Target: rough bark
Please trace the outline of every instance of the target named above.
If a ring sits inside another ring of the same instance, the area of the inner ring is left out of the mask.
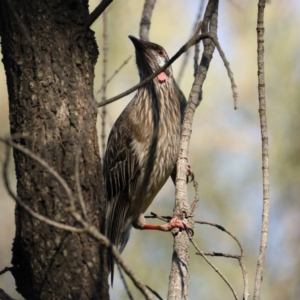
[[[177,165],[177,172],[176,181],[174,214],[180,212],[185,217],[190,215],[190,207],[188,203],[188,197],[186,181],[186,170],[189,146],[192,129],[192,124],[195,111],[201,100],[201,95],[202,87],[208,71],[215,47],[213,43],[210,39],[206,39],[203,41],[204,45],[204,51],[189,97],[187,106],[185,110],[180,148]],[[183,231],[174,236],[172,263],[169,279],[168,300],[188,299],[187,290],[188,282],[189,252],[189,236]],[[210,0],[207,6],[202,26],[202,32],[204,33],[209,32],[215,35],[217,34],[218,14],[218,0]],[[194,219],[190,218],[189,223],[193,226]]]
[[[93,93],[94,67],[98,56],[98,52],[93,33],[83,26],[88,14],[88,0],[33,0],[29,1],[17,0],[0,0],[0,21],[3,61],[6,70],[9,100],[11,134],[21,134],[27,136],[16,140],[23,145],[44,159],[59,172],[76,194],[75,173],[75,160],[77,151],[80,151],[79,160],[79,171],[81,187],[89,221],[100,229],[104,211],[104,202],[103,183],[96,128],[96,112],[92,105]],[[49,226],[32,218],[18,206],[15,213],[16,221],[16,234],[13,246],[13,271],[18,291],[27,299],[108,299],[107,270],[103,260],[103,250],[95,240],[89,236],[66,232]],[[37,212],[62,223],[75,225],[74,219],[64,210],[68,205],[68,200],[60,185],[36,162],[15,150],[14,155],[17,183],[17,192],[20,198]]]

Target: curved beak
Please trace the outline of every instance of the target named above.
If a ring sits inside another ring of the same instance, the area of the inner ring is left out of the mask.
[[[144,45],[142,41],[135,37],[131,35],[128,36],[129,38],[132,42],[133,43],[136,50],[145,50],[146,46]]]

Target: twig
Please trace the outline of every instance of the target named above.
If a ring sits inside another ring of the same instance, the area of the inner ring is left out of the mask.
[[[155,4],[156,0],[145,0],[140,25],[140,31],[139,33],[140,39],[147,41],[149,41],[149,33],[151,21],[152,14]]]
[[[187,65],[188,59],[190,54],[190,50],[188,50],[185,54],[182,61],[181,66],[179,70],[179,73],[177,77],[177,82],[179,86],[184,72]],[[195,31],[201,19],[202,13],[203,15],[204,4],[205,0],[201,0],[199,9],[193,29],[192,35],[196,34],[195,33]],[[199,43],[195,45],[195,52],[197,46],[199,50]],[[198,62],[197,64],[197,69],[198,67]],[[193,73],[196,74],[196,71]],[[199,32],[198,30],[197,34]],[[196,52],[195,53],[196,55]]]
[[[82,136],[85,134],[86,127],[87,121],[92,113],[94,111],[98,112],[98,111],[95,105],[95,101],[89,97],[88,99],[90,103],[90,105],[87,112],[85,116],[83,116],[82,123],[80,127],[79,128],[78,137],[79,145],[77,145],[77,149],[75,159],[75,177],[76,189],[78,196],[80,206],[84,217],[87,222],[89,222],[88,215],[85,203],[83,196],[82,191],[80,180],[80,173],[79,169],[80,163],[80,156],[82,153],[81,149],[83,148],[82,142],[83,140]]]
[[[2,275],[6,273],[6,272],[10,272],[15,268],[13,267],[5,267],[4,269],[0,271],[0,275]]]
[[[240,259],[240,255],[236,255],[224,253],[218,252],[212,251],[214,252],[203,252],[203,253],[205,256],[220,257],[232,258],[240,260],[238,259]],[[201,255],[198,253],[196,253],[196,255]]]
[[[107,68],[108,58],[108,44],[107,23],[107,14],[104,10],[103,17],[103,70],[102,77],[103,85],[106,81]],[[102,117],[101,115],[102,121],[102,132],[101,136],[102,146],[102,157],[104,157],[106,144],[106,131],[105,133],[106,127],[106,107],[105,104],[102,108]],[[106,85],[103,86],[102,95],[102,102],[106,100]]]
[[[163,66],[151,75],[136,85],[122,93],[109,99],[104,102],[101,102],[96,105],[99,107],[109,104],[119,99],[128,95],[141,87],[149,82],[168,67],[175,61],[185,52],[192,46],[199,42],[200,40],[211,39],[214,43],[218,50],[230,77],[234,100],[236,103],[237,99],[237,89],[236,85],[234,81],[233,74],[230,68],[229,64],[221,47],[215,35],[207,32],[200,35],[196,35],[191,38],[186,44],[182,46],[174,56]]]
[[[106,88],[107,86],[111,81],[120,71],[128,62],[132,57],[132,55],[130,55],[120,66],[119,68],[115,70],[111,77],[108,79],[107,80],[107,81],[102,84],[101,88],[97,91],[96,95],[96,99],[99,93],[100,94],[105,86]]]
[[[34,211],[28,206],[16,195],[14,193],[10,185],[8,177],[8,168],[10,155],[9,154],[9,146],[15,147],[13,146],[17,144],[10,145],[9,142],[5,141],[4,139],[0,138],[0,141],[4,141],[7,147],[6,146],[5,158],[3,164],[3,171],[2,173],[4,181],[5,188],[6,188],[9,194],[16,202],[19,205],[25,210],[33,217],[49,225],[63,230],[72,232],[81,233],[83,232],[83,229],[72,226],[66,225],[52,220],[39,214]]]
[[[253,300],[260,300],[260,294],[263,270],[268,238],[268,224],[270,200],[269,193],[269,164],[268,141],[268,136],[266,112],[265,84],[264,65],[264,12],[266,1],[264,0],[259,0],[258,5],[257,32],[257,51],[258,55],[257,59],[258,65],[258,83],[259,105],[259,112],[262,142],[262,162],[263,184],[263,206],[262,221],[261,236],[260,247],[256,271]]]
[[[8,158],[5,159],[4,164],[4,169],[3,173],[5,182],[9,188],[8,191],[15,201],[27,211],[30,215],[51,226],[61,229],[80,233],[84,232],[99,241],[99,243],[109,249],[112,253],[117,263],[122,267],[125,272],[131,279],[136,287],[139,289],[146,299],[154,299],[146,287],[137,277],[127,264],[125,263],[117,249],[104,235],[100,233],[98,229],[83,219],[81,215],[76,211],[75,204],[75,198],[66,181],[45,161],[27,149],[20,145],[15,143],[8,139],[0,138],[0,140],[6,144],[27,155],[38,163],[57,180],[65,191],[70,205],[69,207],[65,209],[83,228],[78,228],[56,222],[40,215],[28,207],[21,199],[14,195],[10,187],[7,174],[8,162]]]
[[[85,23],[86,26],[89,27],[94,23],[96,19],[100,16],[111,3],[114,0],[102,0],[101,2],[88,17]]]
[[[228,286],[232,292],[234,296],[235,299],[238,300],[238,298],[234,289],[227,279],[226,278],[219,270],[205,255],[197,246],[192,238],[192,237],[189,236],[190,241],[198,252],[198,254],[202,256],[204,259],[215,271],[224,281]]]
[[[121,267],[117,264],[117,266],[120,276],[125,288],[127,294],[129,299],[132,300],[134,299],[131,293],[124,277]]]
[[[195,193],[194,200],[190,206],[190,210],[189,214],[193,216],[194,217],[198,204],[200,200],[199,193],[199,187],[198,182],[197,182],[195,177],[194,176],[193,184],[195,191]]]
[[[243,296],[243,300],[247,300],[249,296],[249,288],[248,273],[245,264],[245,257],[244,250],[240,242],[231,232],[227,230],[222,226],[218,224],[210,222],[203,221],[199,221],[195,220],[195,223],[200,224],[209,225],[217,228],[222,231],[226,233],[234,239],[238,245],[241,253],[240,256],[236,256],[237,259],[238,257],[239,264],[241,268],[242,272],[244,287]],[[220,255],[214,255],[217,256],[222,256]],[[224,255],[225,257],[227,256],[225,255]]]
[[[199,43],[195,45],[194,58],[194,76],[195,78],[198,69],[199,61],[200,45],[200,43]],[[204,6],[205,0],[201,0],[201,2],[198,15],[198,21],[200,24],[201,17],[203,13]]]
[[[147,285],[146,286],[159,300],[163,300],[163,298],[161,298],[159,294]]]

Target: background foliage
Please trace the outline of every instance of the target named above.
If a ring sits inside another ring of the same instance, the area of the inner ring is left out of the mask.
[[[233,70],[238,87],[240,101],[238,110],[234,111],[231,96],[230,84],[223,64],[216,51],[204,86],[203,100],[195,116],[189,159],[200,186],[200,204],[198,210],[198,219],[214,222],[222,225],[236,235],[245,247],[251,293],[259,245],[262,201],[261,168],[261,145],[258,112],[256,48],[256,26],[257,2],[248,0],[220,0],[219,19],[219,39]],[[300,152],[300,90],[298,86],[300,79],[299,47],[300,3],[296,0],[286,2],[273,0],[266,6],[265,33],[265,50],[266,90],[270,144],[271,204],[269,241],[265,267],[262,299],[297,299],[300,294],[300,262],[299,225],[300,168],[299,160]],[[172,250],[172,236],[168,234],[133,230],[131,239],[123,255],[145,283],[156,290],[162,297],[166,297]],[[171,57],[190,36],[200,3],[193,0],[184,1],[176,0],[157,0],[150,32],[150,40],[163,46]],[[131,34],[138,36],[143,1],[116,1],[108,9],[108,33],[109,37],[108,76],[112,74],[134,50],[127,36]],[[221,279],[191,250],[191,272],[190,299],[231,299],[232,295]],[[12,240],[14,235],[14,202],[8,197],[0,181],[0,269],[10,265]],[[195,231],[196,241],[202,250],[239,253],[233,241],[215,229],[198,225]],[[114,96],[139,81],[133,57],[107,88],[107,97]],[[174,188],[169,180],[149,210],[162,215],[171,215],[173,207]],[[9,131],[7,90],[3,65],[0,66],[0,136],[7,135]],[[240,296],[242,292],[242,278],[237,262],[230,259],[216,258],[212,259],[232,282]],[[92,25],[96,35],[100,51],[100,55],[96,69],[95,93],[102,85],[102,18]],[[108,131],[124,107],[133,96],[131,95],[108,106]],[[193,52],[180,85],[187,97],[193,80]],[[14,290],[14,281],[10,273],[0,276],[0,286],[17,299],[22,299]],[[111,299],[123,299],[124,289],[117,275]],[[175,76],[179,73],[180,64],[180,60],[173,65]],[[91,0],[91,11],[100,1]],[[11,170],[11,181],[15,181],[13,164]],[[193,189],[190,185],[190,200],[193,196]],[[142,296],[136,292],[137,300]],[[3,150],[0,144],[0,156]]]

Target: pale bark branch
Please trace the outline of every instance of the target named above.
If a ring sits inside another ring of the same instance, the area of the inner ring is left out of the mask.
[[[188,60],[190,53],[190,48],[185,54],[182,61],[177,78],[177,82],[179,86],[181,81],[181,80],[183,76],[185,69],[187,65]],[[193,29],[192,36],[195,34],[195,29],[196,31],[197,26],[201,20],[204,8],[205,0],[201,0],[200,3],[199,9]],[[199,53],[200,48],[199,47],[199,43],[195,45],[195,56]],[[194,73],[194,77],[196,74],[196,70]],[[197,48],[197,54],[196,51],[196,46]],[[198,63],[197,64],[197,69],[198,67]],[[193,58],[195,59],[195,57]],[[198,62],[198,60],[196,61]],[[195,71],[195,68],[194,69]]]
[[[186,173],[188,153],[193,118],[195,110],[198,105],[203,83],[205,79],[214,48],[214,44],[209,40],[205,39],[204,42],[205,47],[201,62],[191,91],[185,113],[182,129],[182,134],[178,159],[177,166],[176,187],[174,213],[183,212],[188,213],[190,209],[188,201],[186,178]],[[188,273],[189,255],[189,236],[183,232],[179,232],[174,238],[172,265],[169,278],[168,299],[170,300],[181,299],[184,293]],[[209,28],[211,35],[216,37],[217,31],[218,5],[218,0],[212,0],[208,3],[202,27],[204,34],[207,34],[208,28],[208,23],[210,23]],[[191,228],[193,225],[193,219],[191,217],[189,221]]]
[[[268,139],[268,135],[266,111],[265,83],[264,62],[264,12],[266,1],[264,0],[259,0],[258,5],[257,32],[257,46],[258,80],[259,113],[262,141],[262,163],[263,185],[263,207],[262,218],[261,237],[259,253],[257,264],[255,281],[254,288],[254,300],[259,300],[260,298],[261,286],[263,274],[263,269],[267,245],[268,236],[269,210],[270,203],[269,190],[269,160]]]
[[[152,13],[156,2],[156,0],[145,0],[140,25],[140,29],[139,33],[140,39],[147,41],[149,41],[149,33],[151,22]]]

